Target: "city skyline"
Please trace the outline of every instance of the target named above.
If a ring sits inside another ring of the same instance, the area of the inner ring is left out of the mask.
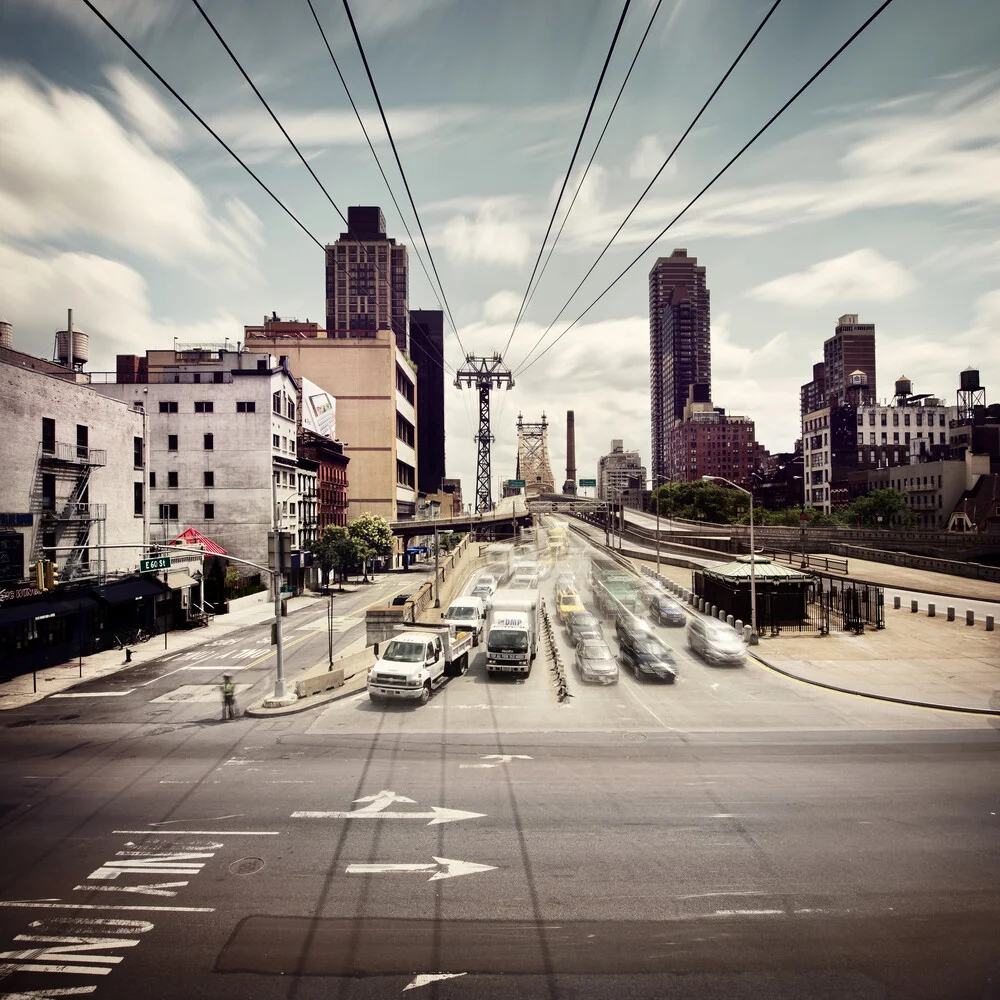
[[[951,400],[957,370],[977,363],[991,401],[1000,373],[1000,283],[996,241],[1000,15],[992,4],[967,2],[958,18],[922,2],[890,8],[719,186],[694,208],[544,360],[519,376],[515,397],[494,399],[494,473],[514,474],[517,414],[576,412],[578,475],[594,470],[609,429],[648,456],[648,270],[657,256],[683,245],[712,271],[713,397],[756,421],[758,438],[770,451],[789,450],[798,434],[798,394],[837,316],[855,312],[878,328],[881,355],[907,357],[902,369],[923,388]],[[112,369],[114,354],[170,346],[173,340],[221,342],[270,312],[323,321],[322,257],[84,8],[55,1],[35,5],[3,0],[0,130],[9,153],[0,169],[0,263],[7,278],[0,311],[14,322],[16,347],[46,355],[67,305],[90,334],[94,369]],[[386,3],[359,13],[359,23],[465,349],[488,354],[505,343],[617,12],[596,2],[551,23],[523,12],[534,33],[515,87],[482,54],[481,33],[502,46],[511,37],[502,17],[483,12],[475,27],[452,3],[424,4],[415,18]],[[557,248],[508,355],[515,370],[756,23],[754,11],[713,18],[713,5],[665,4]],[[852,1],[821,13],[783,5],[661,179],[564,319],[573,319],[742,142],[871,11]],[[314,163],[340,205],[384,204],[388,234],[409,245],[318,40],[298,11],[282,21],[256,3],[245,24],[219,9],[218,24]],[[168,3],[107,4],[106,12],[327,243],[344,229],[190,6]],[[448,469],[470,495],[475,469],[471,393],[446,392]],[[358,65],[348,59],[345,71],[379,150],[388,152]],[[610,76],[617,85],[649,12],[627,21]],[[410,304],[437,306],[418,266],[412,267]],[[553,426],[553,466],[563,467],[561,416]],[[450,327],[444,349],[453,366],[462,356]],[[319,6],[331,29],[342,27],[335,8]],[[453,60],[417,59],[429,46]],[[595,350],[610,342],[617,348],[594,365]]]

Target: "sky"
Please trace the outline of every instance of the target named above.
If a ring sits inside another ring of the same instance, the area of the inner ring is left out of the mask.
[[[540,347],[536,345],[770,6],[743,0],[632,0],[558,217],[557,229],[651,17],[652,27],[551,259],[516,331],[513,326],[623,4],[616,0],[354,0],[352,9],[458,333],[446,326],[446,357],[451,371],[469,354],[503,352],[516,386],[493,395],[493,479],[514,477],[517,417],[550,420],[549,450],[557,487],[565,477],[565,412],[576,411],[578,477],[591,477],[615,437],[650,461],[648,273],[657,257],[683,246],[706,267],[712,314],[712,393],[714,404],[755,419],[758,439],[772,452],[790,450],[799,434],[798,391],[844,312],[876,325],[878,396],[887,398],[898,375],[953,404],[960,370],[977,365],[990,403],[1000,398],[1000,8],[996,0],[896,0],[650,250],[642,251],[729,159],[877,7],[875,0],[782,0],[745,56]],[[324,321],[324,254],[79,0],[0,0],[0,313],[14,324],[15,348],[47,356],[71,306],[75,325],[91,336],[91,370],[114,370],[114,355],[188,343],[238,342],[244,325],[271,315]],[[380,204],[391,236],[410,246],[410,308],[439,307],[408,238],[304,0],[202,0],[203,6],[339,207]],[[190,0],[94,0],[95,4],[323,244],[346,228]],[[312,0],[413,235],[419,236],[340,0]],[[446,474],[461,478],[466,500],[474,498],[478,407],[474,390],[453,388],[446,395]],[[538,355],[638,257],[638,261],[549,351]]]

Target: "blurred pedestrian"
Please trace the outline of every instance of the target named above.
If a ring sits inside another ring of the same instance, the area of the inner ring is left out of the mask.
[[[228,673],[224,673],[221,688],[223,699],[223,721],[236,718],[235,693],[235,684],[232,679],[232,675]]]

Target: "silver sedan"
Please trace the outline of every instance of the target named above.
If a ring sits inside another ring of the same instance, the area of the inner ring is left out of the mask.
[[[616,660],[607,643],[602,640],[595,640],[587,639],[579,642],[576,648],[575,661],[581,680],[604,684],[614,684],[618,682],[619,672]]]

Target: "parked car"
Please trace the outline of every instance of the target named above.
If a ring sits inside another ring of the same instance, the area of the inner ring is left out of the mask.
[[[649,613],[653,621],[657,624],[669,626],[685,626],[688,617],[679,603],[665,594],[658,592],[653,592],[648,602]]]
[[[391,601],[391,606],[401,606],[413,600],[414,594],[406,592],[408,593],[402,593],[395,595]]]
[[[603,625],[592,613],[585,611],[578,611],[569,614],[565,623],[570,641],[575,647],[582,639],[603,639]]]
[[[678,671],[676,661],[670,649],[656,635],[634,632],[623,632],[619,639],[619,657],[622,665],[631,669],[637,680],[643,677],[654,677],[672,684],[676,679]]]
[[[690,619],[687,626],[687,635],[689,647],[709,663],[715,665],[744,666],[746,659],[745,648],[741,638],[734,629],[722,623],[696,615]]]
[[[619,671],[617,663],[607,643],[602,640],[582,640],[576,647],[575,661],[581,680],[604,684],[614,684],[618,682]]]

